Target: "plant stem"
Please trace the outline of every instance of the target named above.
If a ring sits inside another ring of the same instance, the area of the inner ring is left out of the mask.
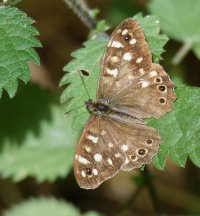
[[[64,0],[64,1],[74,12],[80,19],[90,30],[95,28],[96,26],[97,21],[91,16],[91,11],[88,6],[85,0]]]
[[[144,184],[140,184],[142,185],[138,186],[134,192],[129,198],[117,211],[114,215],[117,216],[123,215],[123,212],[128,209],[131,204],[134,203],[137,198],[140,194],[142,189],[144,188]]]
[[[180,63],[190,50],[193,44],[193,42],[189,40],[187,41],[185,41],[179,50],[175,55],[172,60],[172,64],[176,65]]]
[[[145,184],[147,186],[149,193],[150,196],[154,207],[155,215],[159,215],[160,209],[159,202],[157,196],[156,190],[153,183],[152,178],[148,169],[146,165],[143,172],[142,170],[141,173],[144,178]]]

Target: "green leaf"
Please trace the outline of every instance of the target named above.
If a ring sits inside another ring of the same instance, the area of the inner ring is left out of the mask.
[[[168,113],[158,120],[152,119],[148,121],[151,126],[155,127],[159,131],[161,136],[163,140],[160,145],[160,149],[158,154],[154,158],[153,162],[155,166],[159,169],[164,169],[165,163],[165,159],[168,152],[171,159],[175,164],[184,168],[188,155],[191,160],[196,166],[200,167],[200,159],[199,155],[200,145],[200,114],[199,110],[200,104],[200,88],[192,87],[177,87],[176,91],[177,99],[174,104],[174,109],[172,112]]]
[[[87,216],[98,216],[103,215],[94,211],[90,211],[85,213],[86,214],[81,214],[79,209],[70,203],[66,202],[62,200],[57,200],[54,198],[44,198],[40,197],[42,198],[33,199],[33,198],[19,204],[4,212],[2,216],[82,216],[80,215]]]
[[[71,129],[69,127],[69,123],[66,119],[54,95],[47,91],[42,90],[35,86],[31,86],[27,85],[26,87],[21,89],[13,100],[5,101],[1,101],[0,112],[0,162],[0,173],[3,178],[11,177],[14,181],[18,181],[30,176],[34,176],[39,181],[47,180],[52,181],[59,177],[65,177],[72,168],[72,164],[75,145],[75,137],[72,136]]]
[[[4,212],[3,216],[81,216],[80,212],[76,207],[69,203],[65,202],[61,200],[57,200],[54,198],[40,198],[36,199],[31,199],[15,206],[8,210]]]
[[[159,16],[161,23],[161,27],[163,31],[164,32],[169,36],[174,39],[178,41],[186,43],[186,42],[190,42],[193,44],[192,47],[193,50],[199,59],[200,59],[200,36],[199,38],[200,32],[199,18],[200,10],[200,1],[198,0],[169,0],[165,1],[161,0],[152,0],[149,5],[149,10],[153,13]]]
[[[90,75],[84,78],[85,83],[90,95],[90,97],[94,99],[96,94],[96,89],[99,71],[100,64],[100,60],[103,54],[103,52],[106,46],[107,40],[103,39],[98,39],[94,40],[90,40],[84,43],[84,47],[72,53],[73,60],[65,66],[64,71],[69,72],[65,74],[60,83],[60,86],[68,85],[61,95],[61,102],[63,103],[67,101],[65,108],[66,111],[81,107],[75,111],[69,113],[68,118],[73,123],[72,127],[77,130],[81,130],[89,116],[89,114],[86,110],[84,106],[84,102],[88,99],[86,92],[82,83],[79,75],[77,71],[79,69],[83,69],[89,71]],[[149,16],[143,18],[141,14],[135,15],[135,17],[141,25],[143,27],[145,35],[150,45],[151,50],[156,61],[158,60],[163,50],[163,47],[167,40],[167,36],[159,36],[159,27],[156,16]],[[72,99],[69,101],[67,100]]]
[[[29,68],[27,62],[32,62],[37,64],[39,63],[39,59],[37,54],[32,47],[39,47],[41,46],[40,42],[33,36],[38,35],[37,30],[30,25],[34,22],[32,19],[27,17],[25,13],[22,12],[15,8],[7,7],[0,7],[0,39],[1,43],[0,50],[0,97],[1,97],[3,89],[6,90],[11,99],[14,96],[17,90],[18,84],[18,80],[22,80],[26,83],[30,80]]]
[[[78,129],[76,130],[81,130],[87,119],[89,115],[84,106],[84,101],[88,100],[88,97],[82,83],[79,75],[77,71],[79,69],[83,69],[89,72],[91,74],[87,77],[84,77],[85,82],[86,86],[89,91],[91,98],[95,98],[96,91],[97,81],[99,70],[100,59],[102,55],[102,53],[105,48],[107,41],[104,39],[98,39],[94,40],[91,40],[84,43],[85,48],[82,48],[71,54],[75,59],[65,66],[64,71],[69,71],[70,73],[65,74],[60,83],[61,86],[70,83],[70,84],[63,92],[61,96],[61,103],[63,103],[69,99],[72,98],[66,105],[65,110],[67,111],[71,110],[75,108],[82,107],[76,111],[69,114],[69,119],[73,119],[73,128]]]

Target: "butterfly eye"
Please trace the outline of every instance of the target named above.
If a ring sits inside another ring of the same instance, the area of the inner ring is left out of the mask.
[[[107,112],[109,109],[109,107],[103,104],[97,104],[96,107],[97,111],[103,112]]]

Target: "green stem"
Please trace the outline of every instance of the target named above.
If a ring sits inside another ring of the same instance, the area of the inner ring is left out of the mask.
[[[64,1],[74,12],[80,19],[90,30],[95,28],[96,26],[97,21],[91,16],[91,11],[87,4],[85,0],[64,0]]]
[[[155,215],[159,215],[160,211],[159,199],[158,201],[156,190],[154,184],[152,180],[152,177],[146,165],[143,172],[142,170],[141,173],[144,179],[145,183],[146,187],[147,186],[149,194],[151,198],[153,205],[155,213]]]
[[[134,192],[129,198],[117,211],[114,215],[115,216],[119,216],[123,215],[124,211],[125,211],[130,208],[129,207],[129,206],[134,203],[137,198],[141,193],[142,189],[144,188],[144,184],[140,184],[142,185],[138,186]]]
[[[179,50],[175,55],[172,60],[172,64],[176,65],[180,63],[187,54],[191,49],[191,48],[193,44],[193,42],[189,40],[187,41],[185,41]]]

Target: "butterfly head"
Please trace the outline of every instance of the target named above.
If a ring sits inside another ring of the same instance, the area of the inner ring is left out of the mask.
[[[89,101],[85,101],[85,105],[87,109],[90,113],[93,113],[96,109],[96,103],[91,99],[87,100]]]
[[[85,105],[87,109],[90,113],[95,113],[100,116],[100,115],[104,115],[103,114],[108,112],[110,110],[108,105],[104,104],[105,103],[95,102],[91,99],[87,100],[89,101],[85,101]]]

